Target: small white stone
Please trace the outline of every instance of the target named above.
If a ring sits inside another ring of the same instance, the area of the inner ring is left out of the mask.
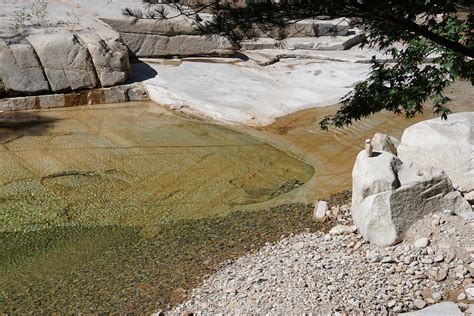
[[[430,240],[428,238],[424,237],[420,238],[419,238],[415,241],[414,246],[417,248],[425,248],[430,244]]]

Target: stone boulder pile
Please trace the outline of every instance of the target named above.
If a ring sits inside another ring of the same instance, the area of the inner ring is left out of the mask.
[[[447,122],[436,119],[423,122],[415,125],[406,130],[402,138],[402,145],[397,146],[399,142],[391,136],[377,134],[372,141],[374,148],[372,155],[368,155],[366,151],[361,151],[357,157],[353,170],[352,216],[358,230],[370,242],[380,246],[389,246],[401,241],[412,224],[426,215],[435,212],[452,212],[468,219],[474,218],[474,213],[471,206],[463,196],[463,192],[457,191],[449,176],[453,175],[463,184],[462,188],[470,188],[474,181],[472,163],[473,158],[472,151],[474,117],[473,113],[459,113],[448,117]],[[430,136],[439,140],[431,140],[425,127],[438,126],[438,133]],[[432,146],[443,142],[447,142],[446,146]],[[410,141],[418,146],[413,149],[410,145]],[[450,170],[449,174],[440,168]],[[417,135],[417,130],[424,131]],[[398,157],[392,153],[399,153]],[[426,155],[429,159],[423,159]]]

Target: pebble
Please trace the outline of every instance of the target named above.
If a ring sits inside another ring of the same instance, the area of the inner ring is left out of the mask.
[[[415,299],[414,304],[415,307],[419,309],[421,309],[425,307],[426,306],[426,302],[422,299],[418,298],[419,299]]]
[[[362,314],[389,315],[422,309],[428,305],[443,301],[443,296],[457,298],[461,304],[474,293],[470,269],[474,267],[474,260],[463,262],[456,257],[449,244],[439,242],[440,238],[436,235],[416,239],[414,246],[404,243],[391,247],[382,248],[371,245],[359,235],[352,224],[349,207],[332,208],[328,215],[331,220],[339,223],[326,234],[319,232],[313,233],[309,232],[283,237],[276,244],[267,244],[257,251],[248,254],[223,266],[189,294],[187,301],[175,307],[170,314],[181,314],[185,311],[191,311],[195,314],[302,314],[347,315]],[[440,224],[435,229],[453,230],[449,224],[453,217],[443,225],[443,215],[439,214]],[[428,217],[427,228],[434,229],[429,224],[432,217]],[[419,235],[428,236],[423,231]],[[464,289],[463,293],[458,292],[460,288]],[[462,276],[463,280],[455,277]]]
[[[439,269],[435,274],[434,279],[438,282],[445,281],[448,275],[448,271],[444,269]]]
[[[415,241],[414,246],[417,248],[425,248],[430,244],[430,240],[428,238],[424,237],[420,238],[419,238]]]

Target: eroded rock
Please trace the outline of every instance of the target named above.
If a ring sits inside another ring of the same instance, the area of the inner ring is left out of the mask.
[[[191,56],[214,55],[229,55],[233,54],[235,50],[232,44],[224,37],[216,36],[182,35],[174,36],[152,35],[145,34],[123,33],[122,37],[125,44],[137,57],[148,57],[171,56]]]
[[[382,246],[392,245],[402,240],[407,230],[418,220],[431,212],[441,212],[445,209],[451,209],[461,215],[469,211],[470,207],[460,194],[455,193],[451,182],[447,175],[439,168],[428,166],[424,166],[414,163],[403,163],[394,155],[384,151],[378,153],[372,157],[367,157],[364,151],[360,151],[353,169],[353,180],[352,213],[355,225],[361,234],[372,243]]]
[[[49,90],[49,86],[40,63],[32,46],[27,42],[20,39],[9,44],[0,38],[0,73],[2,73],[3,89],[6,94],[13,96],[46,92]],[[0,87],[0,96],[1,94],[2,87]]]
[[[77,34],[81,40],[88,49],[100,83],[104,88],[122,83],[131,76],[131,66],[129,60],[129,56],[127,47],[119,41],[119,38],[104,38],[96,33],[83,32]]]
[[[397,149],[400,143],[400,141],[394,137],[383,133],[382,133],[377,132],[373,137],[371,141],[372,146],[375,151],[384,151],[397,155]]]
[[[86,47],[81,44],[76,35],[66,31],[59,31],[61,32],[50,34],[36,34],[27,36],[27,40],[34,48],[40,60],[52,91],[57,92],[94,88],[98,86],[99,82],[96,76],[92,60]]]

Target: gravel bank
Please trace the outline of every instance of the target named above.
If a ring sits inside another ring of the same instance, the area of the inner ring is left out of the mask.
[[[420,309],[434,303],[447,300],[456,301],[463,311],[473,302],[474,250],[474,223],[448,214],[437,214],[428,216],[415,225],[420,229],[410,232],[406,242],[389,248],[378,248],[367,243],[350,225],[349,206],[333,207],[329,214],[341,224],[329,233],[304,233],[284,238],[275,244],[268,244],[258,252],[249,254],[233,262],[228,262],[215,274],[206,279],[202,285],[191,293],[187,302],[176,307],[171,313],[234,314],[294,314],[311,313],[324,314],[342,312],[356,312],[390,314]]]

